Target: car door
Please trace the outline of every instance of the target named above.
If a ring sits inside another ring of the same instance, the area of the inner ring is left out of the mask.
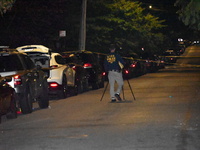
[[[41,76],[42,76],[40,72],[42,71],[39,69],[37,69],[37,68],[33,62],[28,55],[22,55],[25,65],[27,73],[26,72],[26,77],[27,75],[29,82],[27,83],[31,85],[28,85],[31,90],[31,93],[33,97],[33,99],[37,98],[40,93],[42,89],[42,81]]]

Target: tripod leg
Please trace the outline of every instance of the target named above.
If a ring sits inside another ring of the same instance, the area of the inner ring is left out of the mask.
[[[101,102],[103,98],[106,91],[107,87],[109,83],[108,81],[107,83],[103,93],[101,98],[100,100]]]
[[[132,95],[134,99],[135,101],[136,99],[132,90],[132,88],[130,84],[128,78],[127,81],[129,85]]]

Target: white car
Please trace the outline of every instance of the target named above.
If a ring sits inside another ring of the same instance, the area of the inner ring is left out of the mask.
[[[59,53],[51,52],[50,49],[42,45],[25,45],[27,46],[23,46],[16,48],[19,52],[23,52],[27,53],[30,57],[35,63],[37,65],[41,66],[43,70],[47,73],[48,73],[48,79],[47,79],[49,86],[49,94],[57,94],[59,98],[63,98],[67,97],[68,89],[71,87],[75,88],[75,70],[74,70],[66,64],[63,58]]]

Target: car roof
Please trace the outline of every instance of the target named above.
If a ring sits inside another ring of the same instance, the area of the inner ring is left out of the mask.
[[[4,49],[0,49],[0,52],[3,53],[18,52],[19,51],[15,49],[3,48]]]
[[[92,54],[94,52],[83,50],[78,50],[76,51],[71,51],[61,52],[64,54],[72,54],[81,53]]]

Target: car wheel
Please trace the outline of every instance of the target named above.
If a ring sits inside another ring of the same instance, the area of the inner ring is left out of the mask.
[[[89,91],[89,82],[87,77],[84,82],[83,88],[83,92]]]
[[[9,119],[12,119],[17,118],[17,113],[16,100],[16,95],[17,94],[13,93],[11,102],[10,107],[10,112],[5,116]]]
[[[62,86],[60,91],[58,93],[59,98],[66,98],[67,96],[68,89],[66,76],[63,76]]]
[[[43,83],[43,90],[39,99],[38,103],[40,108],[47,108],[49,105],[49,101],[48,88],[47,81]]]
[[[83,92],[83,85],[82,81],[79,81],[76,86],[75,89],[75,95],[77,95]]]
[[[24,96],[23,97],[19,99],[20,107],[23,114],[33,113],[32,112],[32,106],[33,106],[32,102],[32,98],[31,93],[29,89],[29,87],[24,94]]]
[[[83,92],[83,82],[81,80],[77,80],[79,81],[76,81],[75,86],[73,89],[73,93],[72,91],[73,94],[71,95],[77,95]]]

